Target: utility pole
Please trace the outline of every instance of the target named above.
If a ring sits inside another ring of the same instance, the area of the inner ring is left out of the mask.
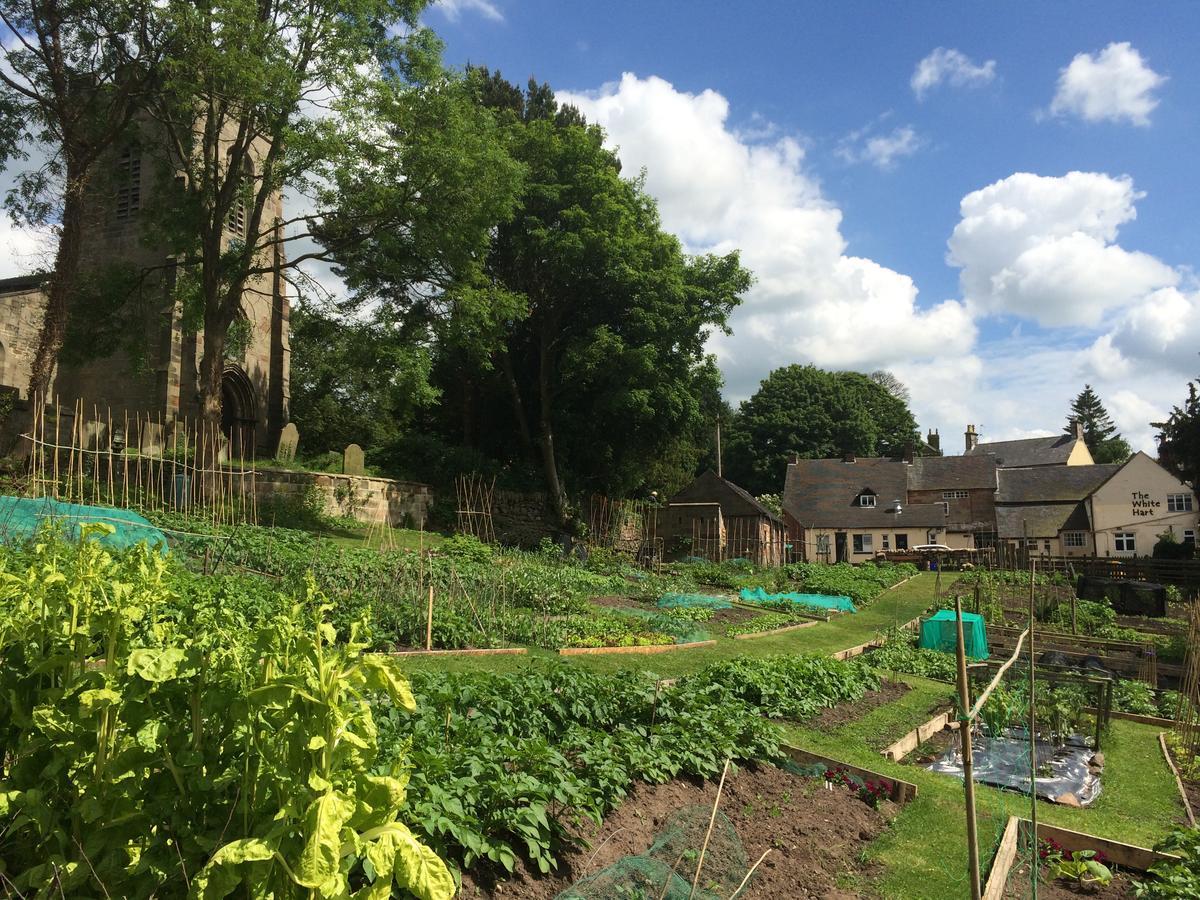
[[[721,439],[721,424],[720,417],[718,414],[716,421],[716,446],[717,468],[717,473],[719,477],[723,477]]]

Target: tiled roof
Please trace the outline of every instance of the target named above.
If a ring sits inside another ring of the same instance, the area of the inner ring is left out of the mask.
[[[1089,495],[1120,468],[1122,464],[1093,464],[1095,465],[1018,468],[1001,468],[998,472],[999,488],[996,497],[996,503],[1027,503],[1081,500]]]
[[[985,455],[924,457],[914,459],[908,473],[908,489],[915,490],[984,489],[996,490],[996,462],[993,456]]]
[[[801,460],[788,466],[782,503],[784,510],[803,527],[892,528],[900,524],[913,527],[944,527],[946,523],[945,509],[940,503],[906,505],[909,467],[902,461],[883,458],[858,458],[853,463],[837,459]],[[876,507],[859,506],[859,496],[868,491],[876,495]],[[899,521],[893,509],[896,499],[903,505]]]
[[[1082,501],[1012,506],[997,506],[996,511],[998,536],[1003,539],[1019,539],[1025,536],[1032,538],[1054,538],[1062,531],[1087,531],[1090,527],[1085,507]]]
[[[1064,434],[1054,436],[986,443],[981,443],[964,455],[968,456],[993,455],[998,466],[1009,467],[1016,467],[1050,465],[1065,465],[1074,449],[1078,438],[1073,435]]]
[[[718,475],[710,469],[698,477],[690,484],[671,497],[668,503],[684,503],[707,502],[719,503],[725,516],[733,516],[746,515],[767,517],[778,523],[782,520],[744,489]]]

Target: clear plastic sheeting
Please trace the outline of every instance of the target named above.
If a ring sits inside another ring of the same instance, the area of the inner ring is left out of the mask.
[[[809,607],[818,610],[836,610],[852,613],[857,612],[853,602],[849,597],[842,595],[834,595],[803,593],[768,593],[761,587],[750,589],[742,588],[740,598],[743,602],[759,605],[767,603],[790,603]]]
[[[1035,744],[1038,766],[1036,782],[1037,796],[1050,801],[1075,806],[1089,806],[1101,793],[1100,766],[1092,761],[1097,757],[1087,738],[1072,734],[1061,747],[1039,739]],[[975,781],[1028,794],[1030,789],[1030,750],[1026,731],[1020,728],[1007,730],[1003,736],[993,737],[978,734],[973,736],[973,772]],[[939,759],[926,766],[928,770],[963,778],[961,743],[956,735],[951,745]]]

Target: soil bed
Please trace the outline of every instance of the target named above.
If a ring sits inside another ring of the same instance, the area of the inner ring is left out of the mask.
[[[1184,777],[1183,773],[1187,771],[1187,765],[1168,740],[1168,750],[1177,769],[1180,774],[1180,780],[1183,785],[1185,793],[1194,815],[1200,816],[1200,781]],[[1180,822],[1184,820],[1183,814],[1180,815]]]
[[[844,703],[823,710],[820,714],[804,723],[806,727],[824,731],[829,731],[858,720],[877,708],[895,702],[912,688],[906,683],[883,681],[879,690],[867,692],[860,700],[850,703]]]
[[[1141,880],[1139,874],[1125,870],[1114,871],[1112,883],[1103,887],[1093,885],[1080,889],[1071,882],[1061,879],[1050,881],[1048,868],[1043,866],[1037,889],[1038,899],[1053,900],[1076,900],[1082,896],[1099,900],[1123,900],[1136,897],[1133,884]],[[1029,864],[1027,860],[1013,865],[1008,878],[1003,896],[1007,900],[1023,900],[1032,896],[1031,886],[1029,880]]]
[[[957,729],[952,729],[947,727],[936,733],[903,758],[900,762],[905,765],[915,765],[923,767],[941,757],[952,742],[961,742],[961,738]]]
[[[825,898],[843,900],[872,894],[861,893],[875,872],[858,861],[861,851],[884,830],[897,808],[887,800],[874,810],[843,786],[827,792],[823,779],[801,777],[768,765],[744,767],[728,776],[719,807],[735,828],[751,864],[767,850],[771,850],[739,898]],[[462,898],[521,898],[550,900],[582,877],[593,875],[626,856],[645,852],[678,810],[692,805],[713,806],[718,784],[679,780],[662,785],[637,784],[598,829],[586,827],[581,832],[590,846],[561,854],[559,874],[538,878],[520,869],[508,880],[492,884],[483,873],[464,872]]]

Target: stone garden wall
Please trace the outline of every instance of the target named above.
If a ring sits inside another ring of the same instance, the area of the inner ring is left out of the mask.
[[[259,505],[271,499],[290,497],[301,503],[306,492],[314,486],[324,500],[325,511],[331,515],[350,517],[365,522],[378,522],[384,514],[388,524],[394,527],[424,528],[428,526],[429,513],[433,500],[432,488],[427,484],[363,476],[260,468],[256,470],[255,489]]]
[[[543,537],[553,537],[557,532],[554,515],[547,495],[543,493],[531,493],[497,490],[493,498],[493,525],[497,539],[502,543],[529,548],[536,547]]]

